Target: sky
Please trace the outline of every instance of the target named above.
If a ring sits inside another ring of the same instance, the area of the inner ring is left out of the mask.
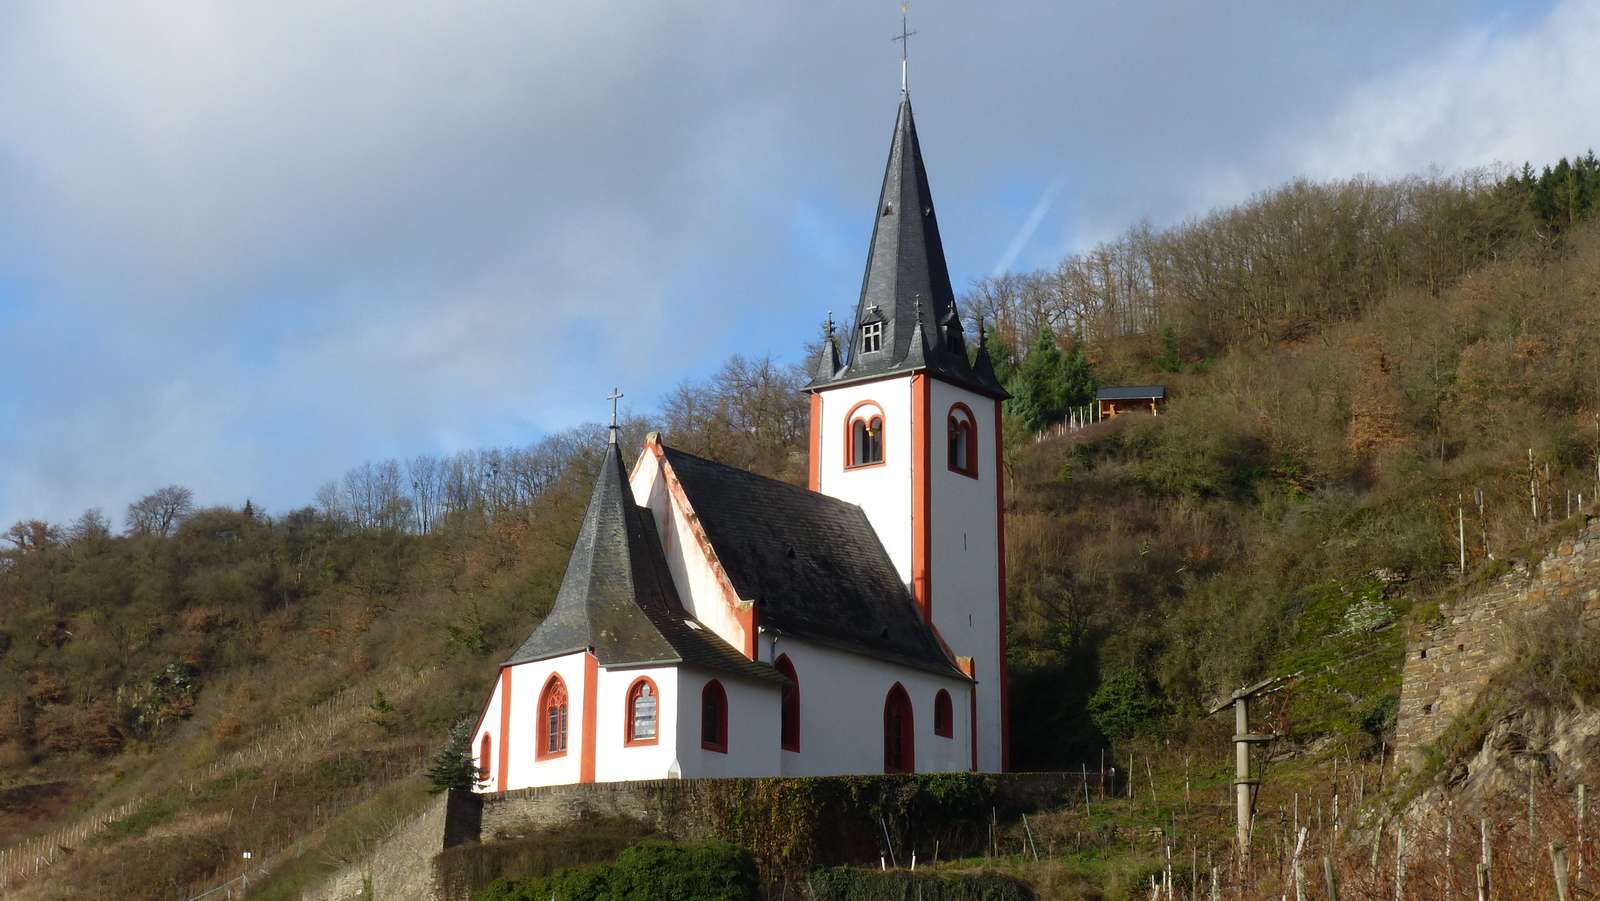
[[[189,485],[203,504],[254,502],[276,512],[309,503],[318,485],[367,460],[519,444],[607,414],[609,388],[621,385],[629,411],[647,415],[676,384],[712,373],[731,353],[792,359],[827,312],[853,309],[901,84],[895,0],[788,3],[550,0],[535,3],[291,0],[263,3],[21,1],[0,5],[0,526],[25,517],[64,522],[95,506],[118,521],[128,502],[163,484]],[[1527,3],[1450,0],[1039,2],[913,1],[908,80],[955,285],[999,271],[1045,266],[1140,222],[1167,225],[1298,177],[1394,176],[1560,157],[1595,146],[1600,114],[1600,0]]]

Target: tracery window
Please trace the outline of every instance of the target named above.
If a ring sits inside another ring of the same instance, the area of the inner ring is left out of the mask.
[[[628,746],[655,744],[658,736],[659,700],[655,684],[647,677],[640,677],[630,687],[626,697],[627,730],[625,742]]]
[[[539,711],[540,732],[536,749],[536,760],[561,756],[566,753],[568,744],[568,694],[564,682],[559,675],[552,675],[541,693]]]

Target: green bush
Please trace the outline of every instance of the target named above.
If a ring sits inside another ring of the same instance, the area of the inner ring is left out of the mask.
[[[808,879],[814,901],[1031,901],[1035,896],[1031,888],[1022,882],[999,874],[957,875],[924,875],[901,871],[880,871],[846,868],[829,868],[814,872]]]
[[[645,841],[628,848],[611,864],[561,870],[548,875],[529,878],[497,880],[475,896],[475,901],[623,901],[646,899],[653,901],[755,901],[759,896],[759,878],[754,859],[746,852],[726,843],[676,844],[659,841]]]
[[[1099,687],[1090,698],[1087,706],[1092,720],[1101,732],[1114,740],[1122,740],[1148,730],[1156,724],[1162,711],[1162,705],[1143,676],[1131,668],[1122,667],[1113,670],[1103,678]]]

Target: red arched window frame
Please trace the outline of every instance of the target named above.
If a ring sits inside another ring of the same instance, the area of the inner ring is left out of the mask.
[[[565,683],[558,674],[551,674],[540,695],[538,727],[535,760],[553,759],[565,756],[568,747],[569,699]]]
[[[886,774],[915,773],[914,734],[914,721],[912,705],[908,694],[902,685],[896,681],[887,694],[884,709],[884,770]]]
[[[485,782],[489,779],[492,756],[492,740],[490,734],[486,732],[482,737],[480,742],[478,772],[478,782]]]
[[[947,463],[950,471],[973,478],[978,478],[978,450],[977,421],[970,408],[958,402],[951,407],[947,417]]]
[[[865,400],[854,405],[845,416],[845,469],[857,469],[885,465],[885,417],[880,406],[875,401]]]
[[[934,732],[938,737],[953,738],[953,705],[951,697],[946,690],[940,689],[936,695],[934,705]]]
[[[706,684],[702,691],[701,706],[701,729],[703,749],[719,753],[726,753],[728,746],[728,704],[725,691],[719,682],[714,679]]]
[[[661,711],[659,692],[655,683],[648,677],[639,677],[630,686],[625,697],[624,746],[629,747],[657,745],[659,738]],[[653,705],[648,711],[640,709],[639,702],[647,697]],[[648,717],[642,716],[647,711]]]
[[[773,667],[789,680],[781,688],[781,714],[780,743],[782,750],[798,752],[800,748],[800,687],[794,667],[787,655],[779,655]]]

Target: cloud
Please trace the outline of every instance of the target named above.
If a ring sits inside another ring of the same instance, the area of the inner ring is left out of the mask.
[[[1355,85],[1317,127],[1281,136],[1272,146],[1275,179],[1304,175],[1319,179],[1336,179],[1361,174],[1395,178],[1434,170],[1445,173],[1530,162],[1536,167],[1588,151],[1596,141],[1593,123],[1600,120],[1600,95],[1592,87],[1600,78],[1600,5],[1572,0],[1555,5],[1545,17],[1521,20],[1515,28],[1508,18],[1466,29],[1444,41],[1435,52]],[[1216,200],[1237,199],[1250,178],[1234,168],[1217,180]]]
[[[113,510],[165,482],[190,484],[207,503],[256,498],[275,510],[307,501],[317,484],[370,457],[518,441],[602,415],[613,383],[644,409],[680,379],[709,372],[731,353],[791,355],[825,310],[852,308],[899,88],[897,4],[543,3],[287,2],[239,5],[150,0],[115,4],[27,3],[8,6],[0,33],[0,349],[8,376],[0,403],[0,524],[29,514],[65,520],[89,504]],[[1501,57],[1515,41],[1450,0],[1419,0],[1402,16],[1381,0],[1289,9],[1268,0],[1223,5],[1023,2],[999,5],[930,0],[915,7],[910,79],[948,253],[959,285],[1005,256],[1026,267],[1145,217],[1159,222],[1272,183],[1287,169],[1363,165],[1352,142],[1324,141],[1325,161],[1297,138],[1329,133],[1332,109],[1357,128],[1382,126],[1383,79],[1433,61],[1451,71]],[[1500,114],[1430,94],[1417,104],[1535,127],[1558,111],[1499,93]],[[1449,131],[1445,120],[1417,135],[1378,135],[1396,166]],[[1063,171],[1062,203],[1037,204]],[[1492,84],[1467,78],[1450,90],[1487,92]]]

